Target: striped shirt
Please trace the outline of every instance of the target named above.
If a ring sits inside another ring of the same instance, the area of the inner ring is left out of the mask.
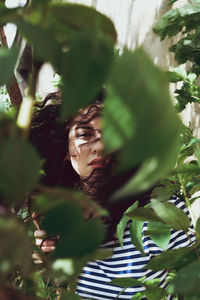
[[[157,246],[151,239],[150,237],[145,235],[148,223],[144,223],[142,232],[143,238],[142,237],[145,256],[140,253],[132,243],[129,230],[130,226],[130,221],[125,230],[123,240],[123,247],[121,247],[118,241],[112,241],[103,245],[103,247],[112,249],[113,253],[110,258],[103,260],[90,261],[83,269],[78,281],[77,288],[77,294],[84,299],[114,300],[122,290],[122,287],[107,284],[116,278],[130,278],[139,279],[146,276],[146,280],[158,278],[161,279],[160,287],[165,287],[166,285],[165,279],[168,273],[166,270],[158,271],[154,271],[144,268],[147,263],[156,255],[162,252],[162,249]],[[175,249],[188,246],[191,244],[186,235],[182,230],[171,230],[171,236],[168,249]],[[117,299],[131,299],[135,293],[144,291],[144,287],[138,286],[134,286],[126,289]],[[169,201],[188,214],[188,212],[184,202],[177,198]],[[191,240],[194,241],[195,237],[190,233],[189,233]]]

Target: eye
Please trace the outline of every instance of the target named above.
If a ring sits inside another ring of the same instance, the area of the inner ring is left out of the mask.
[[[80,138],[87,138],[92,136],[92,133],[86,132],[78,134],[77,133],[77,137]]]

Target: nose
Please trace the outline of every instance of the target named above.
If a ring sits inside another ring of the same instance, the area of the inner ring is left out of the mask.
[[[102,154],[103,150],[104,147],[102,137],[100,132],[99,136],[93,144],[92,151],[92,153],[97,154]]]

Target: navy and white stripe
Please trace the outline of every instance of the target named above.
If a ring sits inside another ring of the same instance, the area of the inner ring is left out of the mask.
[[[131,242],[130,231],[129,232],[130,223],[128,224],[123,237],[123,247],[121,247],[118,241],[109,242],[103,245],[104,248],[113,248],[113,256],[104,260],[98,260],[89,262],[83,269],[78,281],[77,288],[77,293],[81,298],[85,299],[114,300],[122,290],[122,287],[106,284],[117,278],[130,278],[139,279],[142,277],[146,276],[147,280],[157,278],[161,279],[160,287],[165,287],[166,285],[165,279],[167,275],[167,270],[158,271],[154,271],[144,268],[151,258],[163,251],[150,239],[150,237],[145,235],[145,231],[147,230],[147,222],[145,222],[143,228],[143,243],[145,255],[143,257]],[[168,249],[174,249],[189,246],[190,242],[184,232],[180,230],[179,231],[171,230],[171,238],[169,244]],[[131,299],[135,293],[143,291],[144,287],[129,287],[117,299]],[[179,199],[174,199],[169,201],[173,203],[179,208],[180,208],[188,214],[185,203]],[[189,233],[191,240],[194,241],[194,236],[190,233]]]

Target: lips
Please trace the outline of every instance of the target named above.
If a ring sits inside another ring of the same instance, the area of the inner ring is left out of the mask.
[[[95,168],[101,168],[105,167],[105,160],[103,159],[95,159],[91,161],[88,165]]]

